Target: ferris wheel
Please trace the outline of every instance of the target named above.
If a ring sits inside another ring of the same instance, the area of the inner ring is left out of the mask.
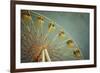
[[[55,61],[72,60],[77,60],[82,59],[84,58],[81,50],[78,44],[77,43],[71,36],[63,27],[63,26],[60,25],[56,22],[49,18],[44,15],[43,15],[31,10],[21,10],[21,58],[22,62],[44,62]]]

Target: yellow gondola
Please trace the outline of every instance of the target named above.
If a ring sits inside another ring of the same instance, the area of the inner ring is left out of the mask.
[[[65,36],[65,35],[64,31],[61,31],[58,35],[61,40],[63,40]]]
[[[74,48],[74,44],[73,40],[69,39],[66,43],[68,48]]]
[[[77,47],[75,51],[73,51],[73,53],[76,58],[76,59],[80,59],[81,55],[80,53],[80,49],[78,48]]]
[[[48,32],[53,32],[55,30],[55,26],[54,23],[49,23],[48,30]]]
[[[42,16],[38,16],[36,22],[37,20],[37,26],[40,27],[43,25],[44,21],[44,17]]]
[[[22,12],[21,18],[22,16],[22,20],[23,20],[25,24],[29,24],[31,22],[32,18],[29,12],[30,11],[24,10]]]

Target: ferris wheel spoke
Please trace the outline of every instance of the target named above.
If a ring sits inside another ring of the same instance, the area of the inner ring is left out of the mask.
[[[25,34],[22,34],[22,38],[26,43],[27,41],[27,45],[31,46],[32,45],[32,41],[29,37],[25,36],[23,35]]]
[[[31,21],[32,25],[32,31],[34,31],[33,34],[35,34],[36,30],[35,25],[33,21]]]
[[[62,54],[58,52],[55,52],[58,50],[56,50],[52,49],[54,50],[49,50],[50,55],[51,59],[54,58],[56,58],[60,60],[64,60],[62,58]],[[50,52],[51,52],[51,53],[50,54]]]
[[[23,31],[26,33],[28,34],[26,35],[29,35],[31,40],[34,39],[33,34],[31,31],[31,30],[27,31]],[[31,28],[28,27],[30,26],[25,26],[25,29],[27,30]],[[26,28],[26,27],[29,28],[27,29]]]
[[[53,39],[52,41],[51,39],[50,45],[51,45],[56,41],[58,34],[56,34],[54,38]]]

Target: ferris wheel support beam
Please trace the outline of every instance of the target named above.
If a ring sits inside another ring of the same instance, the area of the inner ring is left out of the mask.
[[[46,58],[49,63],[51,60],[48,52],[47,49],[44,49]]]
[[[42,52],[42,62],[45,62],[45,54],[43,49]]]
[[[50,62],[51,60],[49,54],[47,50],[48,49],[43,49],[42,52],[42,62],[47,62],[45,61]]]

